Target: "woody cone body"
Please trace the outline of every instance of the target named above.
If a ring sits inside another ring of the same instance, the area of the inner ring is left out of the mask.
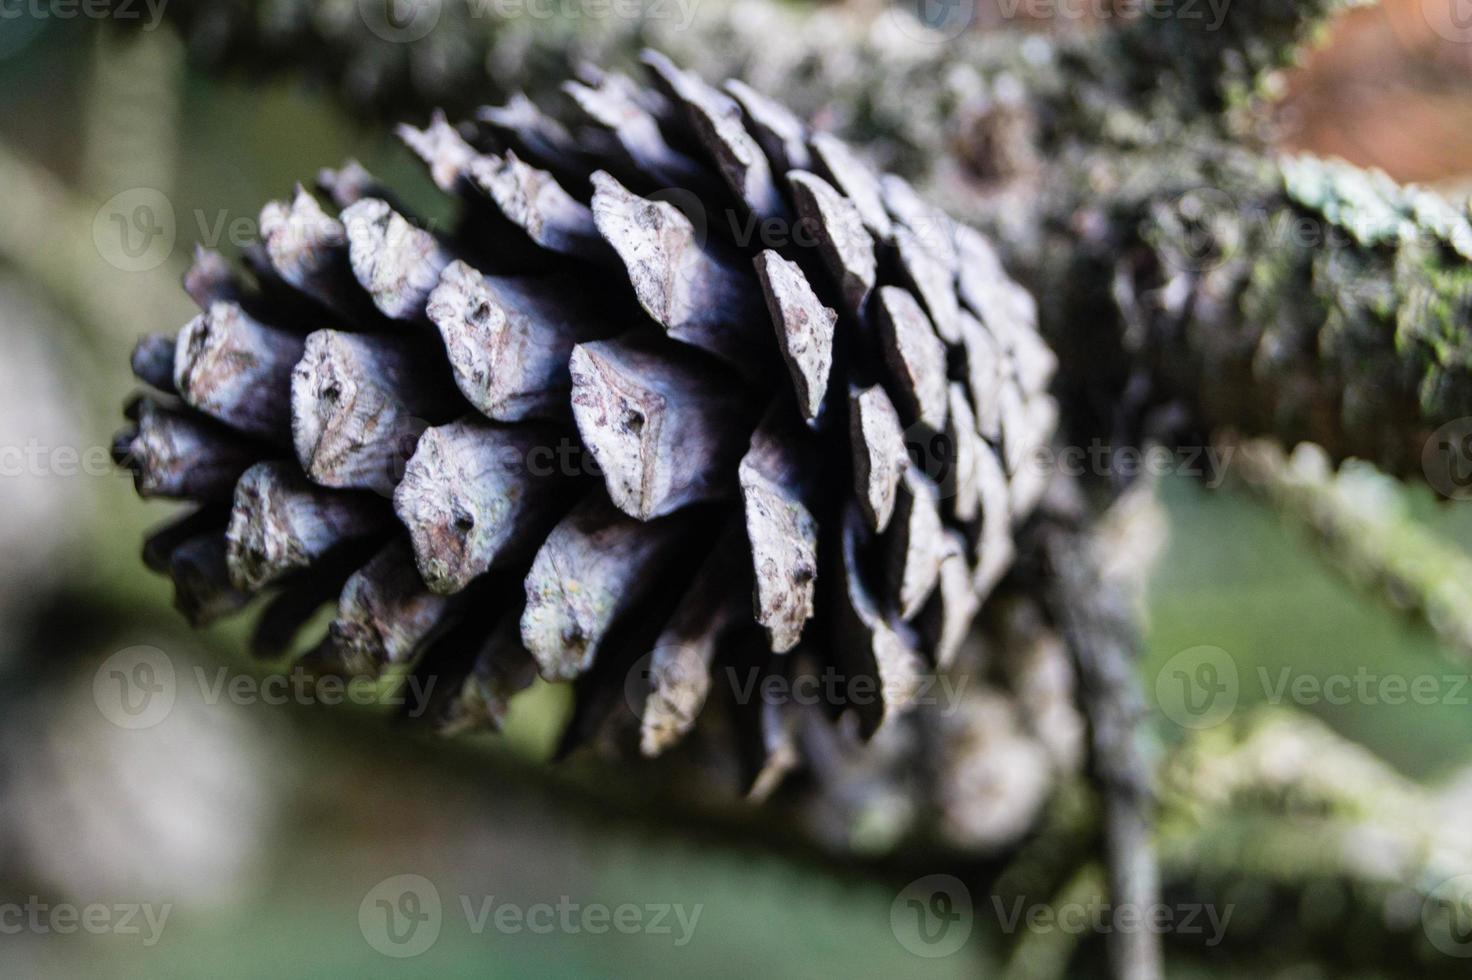
[[[399,134],[460,207],[453,230],[430,230],[357,164],[320,175],[319,191],[267,206],[244,275],[203,251],[185,281],[202,312],[175,337],[146,337],[134,356],[135,373],[153,390],[136,398],[117,450],[143,495],[190,500],[194,506],[147,541],[146,561],[173,579],[180,609],[199,625],[258,604],[257,653],[285,656],[321,606],[336,602],[336,621],[305,656],[313,668],[355,674],[432,670],[439,682],[435,718],[451,730],[498,726],[510,698],[540,677],[576,685],[568,745],[622,730],[650,756],[674,746],[717,699],[719,667],[727,664],[786,679],[826,671],[871,681],[878,697],[824,706],[868,736],[910,711],[925,674],[946,667],[1014,556],[1014,535],[1044,490],[1028,455],[1051,438],[1057,411],[1047,391],[1055,359],[1037,334],[1031,297],[1007,278],[986,238],[927,205],[902,179],[873,172],[854,151],[736,81],[715,88],[648,53],[648,86],[590,69],[569,85],[560,121],[520,97],[457,128],[442,119]],[[757,698],[733,709],[756,743],[756,771],[793,762],[779,706]]]

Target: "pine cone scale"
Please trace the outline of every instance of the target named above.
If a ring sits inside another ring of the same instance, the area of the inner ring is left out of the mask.
[[[715,682],[720,664],[741,664],[778,678],[827,667],[873,682],[879,697],[851,709],[869,734],[910,709],[930,665],[950,663],[987,595],[1012,563],[1014,534],[1046,485],[1027,459],[1052,433],[1057,411],[1046,391],[1057,361],[1035,332],[1035,309],[978,232],[952,223],[898,178],[877,173],[837,138],[811,131],[778,104],[736,81],[718,89],[651,53],[652,90],[596,70],[568,86],[570,127],[520,97],[460,128],[441,118],[399,134],[462,208],[460,226],[443,233],[422,228],[371,175],[353,163],[318,178],[337,215],[303,190],[262,210],[263,247],[246,255],[254,285],[202,251],[185,284],[204,311],[172,341],[146,337],[133,356],[137,377],[156,390],[118,444],[143,493],[211,503],[150,538],[149,565],[174,575],[181,606],[203,621],[273,593],[256,635],[262,652],[287,647],[315,608],[338,592],[339,614],[309,663],[367,676],[391,669],[436,670],[456,682],[436,711],[445,727],[496,726],[533,667],[547,680],[577,682],[568,746],[623,729],[648,756],[666,752],[694,729],[710,700],[733,710],[766,791],[797,762],[790,726],[772,705],[734,704]],[[616,678],[648,655],[650,668],[629,697]]]

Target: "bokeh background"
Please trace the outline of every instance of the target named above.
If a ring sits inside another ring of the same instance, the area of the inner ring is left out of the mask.
[[[193,313],[176,282],[196,242],[237,254],[263,201],[283,196],[300,177],[353,156],[434,208],[430,186],[388,133],[347,117],[328,93],[287,80],[219,79],[187,66],[182,45],[166,28],[127,37],[93,22],[23,14],[0,22],[0,450],[0,899],[0,903],[144,903],[171,909],[157,944],[135,935],[0,933],[0,976],[340,976],[976,976],[996,939],[997,913],[979,895],[974,949],[938,960],[915,957],[889,927],[894,883],[823,859],[589,809],[576,794],[511,777],[496,759],[545,760],[562,704],[554,691],[521,701],[504,737],[441,743],[386,723],[381,710],[212,702],[194,676],[258,676],[262,668],[243,659],[240,625],[189,634],[172,611],[167,583],[142,571],[136,542],[167,510],[137,501],[127,478],[102,463],[131,383],[127,354],[140,333],[174,328]],[[1169,533],[1148,593],[1150,631],[1141,682],[1153,698],[1161,667],[1182,650],[1205,645],[1228,650],[1245,678],[1263,670],[1321,678],[1357,670],[1410,677],[1466,674],[1430,634],[1331,574],[1311,545],[1230,481],[1215,489],[1184,477],[1164,481]],[[1285,147],[1338,156],[1458,194],[1472,182],[1472,32],[1426,13],[1425,0],[1396,0],[1348,15],[1288,83],[1277,137]],[[1296,706],[1442,808],[1449,826],[1472,805],[1472,708],[1449,697],[1444,704],[1326,703]],[[703,910],[688,944],[666,935],[474,934],[459,898],[516,903],[678,904]],[[443,931],[432,949],[411,961],[384,958],[360,929],[359,907],[382,880],[403,873],[431,879],[445,904]],[[94,685],[107,658],[139,645],[163,650],[183,680],[168,718],[144,730],[122,729],[99,708]],[[123,271],[97,243],[95,221],[110,197],[142,186],[162,193],[174,207],[178,235],[167,260],[149,271]],[[1472,548],[1472,507],[1380,482],[1368,507],[1403,511],[1458,548]],[[1151,718],[1162,753],[1191,736],[1160,712]],[[1237,714],[1249,715],[1268,697],[1258,683],[1244,683]],[[1216,973],[1208,956],[1176,964],[1171,975]],[[973,30],[1019,19],[984,4]],[[1058,30],[1047,18],[1011,27]],[[1232,895],[1248,912],[1260,894]]]

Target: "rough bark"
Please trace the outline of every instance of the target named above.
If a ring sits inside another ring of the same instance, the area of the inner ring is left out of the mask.
[[[1093,540],[1061,525],[1046,532],[1043,544],[1052,584],[1050,607],[1076,663],[1082,704],[1090,727],[1092,772],[1102,798],[1105,863],[1108,871],[1110,898],[1115,908],[1139,910],[1142,914],[1160,901],[1160,874],[1152,837],[1154,801],[1151,776],[1140,742],[1144,709],[1134,672],[1140,647],[1139,628],[1128,600],[1101,570]],[[1113,930],[1108,937],[1113,976],[1144,980],[1164,976],[1159,936],[1143,930]]]

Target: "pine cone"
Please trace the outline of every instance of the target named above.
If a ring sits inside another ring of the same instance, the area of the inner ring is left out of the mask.
[[[536,678],[577,683],[568,745],[605,734],[635,707],[645,754],[660,754],[691,729],[723,664],[786,682],[828,671],[845,681],[828,712],[854,714],[866,735],[914,705],[926,674],[951,663],[979,608],[1013,561],[1014,531],[1034,508],[1046,482],[1029,455],[1052,437],[1057,411],[1047,389],[1056,361],[1036,332],[1032,298],[1007,278],[986,238],[929,207],[901,178],[873,173],[851,149],[736,81],[717,90],[649,53],[650,88],[592,70],[568,86],[567,126],[520,97],[459,129],[442,119],[399,134],[461,208],[453,232],[428,228],[356,164],[321,175],[335,218],[306,190],[262,211],[263,245],[246,253],[250,282],[202,251],[184,284],[203,311],[175,338],[147,337],[134,355],[135,374],[156,391],[137,399],[117,450],[143,495],[192,499],[199,507],[152,536],[144,552],[149,565],[172,576],[181,610],[201,624],[269,595],[253,641],[261,655],[283,655],[320,606],[337,599],[337,620],[306,660],[316,668],[364,675],[420,669],[440,679],[436,718],[451,729],[497,725],[510,697]],[[791,757],[791,730],[770,698],[745,699],[735,707],[761,758]]]

